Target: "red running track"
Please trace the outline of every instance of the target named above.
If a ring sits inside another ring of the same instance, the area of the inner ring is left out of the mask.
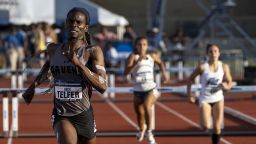
[[[155,107],[156,121],[156,131],[161,132],[175,132],[179,133],[188,132],[201,132],[198,126],[199,118],[197,106],[190,104],[185,101],[158,101]],[[112,102],[114,101],[104,102],[103,98],[94,93],[93,98],[92,98],[95,117],[96,118],[97,128],[99,132],[110,132],[108,131],[117,132],[136,132],[137,125],[132,103],[130,100]],[[43,133],[53,133],[50,118],[52,107],[51,101],[52,97],[49,95],[44,95],[40,96],[36,96],[32,104],[28,106],[21,101],[19,108],[19,134],[30,133],[36,134]],[[207,136],[163,136],[157,135],[156,138],[158,144],[171,144],[169,143],[178,144],[205,144],[210,143],[210,138]],[[42,138],[38,137],[34,138],[15,138],[11,139],[5,138],[0,139],[0,144],[34,144],[36,143],[53,144],[57,143],[55,137],[46,137]],[[251,125],[227,115],[225,115],[225,131],[245,131],[256,130],[256,126]],[[99,137],[97,139],[97,144],[128,144],[137,143],[136,139],[132,136],[116,137]],[[255,105],[252,104],[256,101],[240,100],[242,101],[231,101],[226,102],[226,105],[251,115],[250,109],[254,109]],[[256,136],[224,136],[224,143],[241,144],[254,144],[256,140]],[[116,96],[118,100],[120,97],[130,99],[132,98],[132,94],[120,94]],[[164,94],[161,98],[172,97],[178,97],[172,94]],[[244,109],[240,106],[248,105],[251,104],[249,109]],[[2,118],[0,121],[0,127],[2,130]],[[0,109],[2,116],[2,103]],[[146,144],[145,140],[140,144]],[[252,114],[251,116],[256,116]]]

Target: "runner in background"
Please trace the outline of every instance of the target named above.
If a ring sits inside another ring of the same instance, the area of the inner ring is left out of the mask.
[[[167,73],[165,72],[165,68],[163,63],[156,53],[147,54],[148,46],[148,41],[146,37],[138,37],[135,41],[135,48],[134,52],[129,55],[125,69],[125,75],[132,74],[132,77],[134,80],[134,107],[137,117],[137,119],[140,130],[137,136],[138,141],[142,141],[144,137],[146,131],[146,136],[149,144],[156,144],[154,136],[152,132],[152,107],[156,101],[159,96],[156,83],[154,81],[154,63],[158,65],[162,74],[163,74],[164,82],[168,81]]]
[[[187,86],[187,92],[190,103],[194,103],[198,102],[200,109],[200,115],[202,128],[207,131],[211,130],[211,123],[213,127],[212,140],[212,144],[219,144],[220,139],[224,113],[224,99],[223,90],[227,90],[231,89],[232,85],[232,78],[230,72],[229,66],[223,63],[219,60],[220,52],[220,47],[216,44],[208,44],[206,48],[206,52],[208,57],[208,61],[199,64],[195,70],[190,76]],[[191,94],[191,86],[193,82],[198,75],[200,75],[200,82],[201,86],[200,95],[197,100],[197,98]]]

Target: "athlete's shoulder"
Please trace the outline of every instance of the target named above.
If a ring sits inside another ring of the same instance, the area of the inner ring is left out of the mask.
[[[200,62],[197,67],[198,68],[196,68],[199,73],[200,73],[204,72],[207,64],[206,62]]]
[[[209,63],[205,62],[201,62],[197,65],[200,67],[204,67]]]
[[[127,58],[129,59],[130,58],[134,58],[137,54],[133,52],[131,52],[128,56]]]
[[[57,47],[62,44],[51,43],[47,43],[46,45],[47,49],[52,49]]]
[[[222,63],[222,66],[224,70],[229,70],[229,65],[225,63]]]
[[[89,45],[84,48],[88,51],[90,51],[101,50],[101,48],[97,45]]]
[[[89,52],[91,54],[95,55],[96,53],[99,54],[97,53],[102,53],[102,51],[101,47],[100,47],[97,45],[89,45],[85,47],[85,52]]]
[[[51,55],[54,53],[57,48],[58,47],[62,45],[63,44],[49,43],[45,46],[47,47],[47,52]]]
[[[152,53],[148,53],[147,55],[154,60],[159,59],[160,58],[158,54],[153,52]]]
[[[89,56],[95,59],[97,59],[103,57],[104,57],[103,52],[101,48],[102,47],[100,47],[96,45],[89,45],[85,47],[85,49],[84,53],[90,54],[89,55]]]

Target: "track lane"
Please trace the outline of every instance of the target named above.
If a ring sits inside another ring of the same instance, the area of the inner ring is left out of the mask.
[[[117,128],[119,130],[126,130],[135,131],[135,128],[128,123],[123,120],[120,123],[119,120],[124,118],[119,115],[110,107],[105,103],[93,103],[95,117],[97,123],[97,127],[99,131],[107,130],[113,130],[113,128]],[[172,121],[177,121],[178,118],[165,112],[163,109],[156,105],[156,130],[172,130],[185,131],[188,129],[192,128],[193,131],[197,129],[185,122],[180,120],[173,125],[169,127],[169,123]],[[157,136],[156,138],[159,143],[164,144],[169,144],[170,142],[179,144],[191,142],[192,143],[202,144],[209,143],[209,138],[204,136],[200,137],[199,136],[195,137],[163,137]],[[175,110],[182,114],[190,115],[191,112],[193,114],[189,117],[197,122],[198,122],[198,113],[196,107],[185,102],[185,104],[181,104],[176,102],[162,102],[166,105],[170,106],[170,107],[174,105]],[[135,137],[117,137],[113,138],[107,137],[97,137],[97,144],[120,143],[136,143]],[[34,143],[39,141],[48,144],[56,142],[55,138],[50,137],[48,138],[15,138],[13,141],[14,144],[23,144],[21,143],[27,144]],[[128,116],[136,123],[135,113],[133,112],[133,108],[132,103],[113,103],[119,108]],[[249,144],[251,144],[252,140],[255,142],[255,138],[251,137],[233,137],[225,136],[225,139],[229,140],[236,143],[240,143],[241,140]],[[39,103],[33,103],[37,106],[28,106],[24,105],[25,111],[22,115],[26,115],[25,112],[37,110],[46,110],[45,106],[38,106]],[[42,121],[48,125],[42,127],[49,127],[42,131],[52,132],[51,126],[51,122],[45,122],[47,117],[48,121],[51,117],[46,115],[42,113],[37,117],[45,120]],[[227,122],[230,124],[228,125],[230,130],[237,130],[242,125],[237,124],[236,120],[232,120],[228,119]],[[40,97],[40,100],[47,99],[47,100],[51,99],[50,95],[45,97]],[[25,127],[22,127],[23,123],[21,125],[19,121],[21,131],[26,132]],[[22,123],[25,121],[25,125],[30,124],[27,119],[26,121],[27,116],[23,118],[25,118]],[[103,100],[97,96],[93,96],[93,100]],[[129,95],[124,95],[124,97],[131,98],[133,94],[127,94]],[[5,144],[5,139],[0,139],[0,143],[2,144],[2,142]],[[115,123],[116,127],[114,127],[109,123]],[[177,108],[177,105],[181,105],[181,108]],[[51,113],[51,108],[49,108],[49,113]],[[118,118],[118,122],[114,121]],[[22,116],[21,117],[19,113],[20,119],[24,116]],[[225,125],[227,128],[226,121],[225,121]],[[110,116],[106,115],[110,113]],[[32,129],[29,130],[33,131]]]
[[[167,103],[163,103],[167,106],[177,111],[183,115],[194,121],[199,122],[199,117],[197,108],[191,108],[194,107],[190,104],[187,104],[183,102],[177,102],[175,103],[171,103],[173,104]],[[246,131],[254,129],[255,131],[256,127],[251,125],[247,123],[234,118],[229,116],[225,116],[224,119],[225,126],[224,131],[239,131],[243,130]],[[238,140],[233,140],[231,136],[230,138],[232,139],[228,139],[224,136],[225,139],[233,143],[240,143],[240,141]],[[241,136],[239,136],[237,137],[244,138],[243,141],[250,143],[251,143],[250,139],[247,140],[247,139]],[[185,107],[191,111],[184,110]],[[196,118],[195,116],[196,114]]]
[[[173,131],[173,132],[177,131],[181,132],[184,131],[193,130],[200,131],[200,129],[196,127],[191,126],[191,124],[181,120],[176,116],[169,113],[164,110],[157,105],[156,108],[156,126],[156,131],[169,131],[167,132]],[[117,106],[130,117],[135,121],[136,120],[135,116],[135,112],[131,113],[131,107],[133,111],[133,109],[130,103],[115,103],[116,107]],[[205,138],[205,136],[201,136],[203,137],[192,138],[192,140],[193,142],[198,143],[205,143],[209,142],[209,138]],[[158,143],[164,144],[168,144],[170,143],[170,140],[166,139],[166,137],[156,136],[156,139]],[[171,142],[174,141],[178,144],[179,144],[180,139],[184,139],[180,137],[171,137],[172,141]],[[186,143],[191,140],[186,138]],[[161,118],[159,119],[157,119],[157,118]]]
[[[241,101],[237,101],[229,102],[225,102],[225,105],[241,112],[252,117],[256,119],[256,112],[254,108],[256,104],[256,100],[245,100]]]

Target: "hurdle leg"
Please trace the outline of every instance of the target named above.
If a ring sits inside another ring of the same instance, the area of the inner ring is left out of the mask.
[[[107,90],[101,95],[105,98],[109,97],[108,96],[108,91]],[[108,74],[106,78],[108,81],[109,84],[109,78]]]
[[[109,77],[109,83],[110,87],[115,87],[115,75],[114,74],[110,74]],[[111,99],[115,98],[115,92],[110,92],[110,98],[113,98]]]
[[[152,130],[156,129],[155,128],[155,105],[156,104],[152,105]],[[161,74],[159,73],[158,72],[155,76],[157,87],[158,88],[162,87],[161,86]],[[159,96],[161,96],[161,92],[159,92]]]
[[[170,77],[170,70],[169,72],[170,66],[170,62],[168,61],[165,62],[166,69],[167,71],[166,70],[167,76],[168,80]]]
[[[16,89],[17,87],[17,79],[16,72],[12,72],[11,79],[11,88]]]
[[[27,62],[26,64],[25,60],[23,60],[22,65],[22,70],[25,70],[27,67]],[[22,72],[22,76],[24,80],[27,80],[27,73],[26,72]]]
[[[200,84],[200,76],[197,76],[195,79],[195,84],[198,85]],[[200,94],[200,91],[197,90],[195,93],[195,95],[197,98]]]
[[[153,104],[152,107],[152,130],[155,130],[155,104]]]
[[[18,110],[18,100],[17,93],[15,92],[13,93],[12,94],[12,126],[13,136],[16,136],[16,133],[18,129],[18,121],[17,117],[18,113],[17,114]],[[12,89],[16,89],[17,87],[17,74],[16,72],[12,72],[11,83],[11,85]],[[20,76],[20,73],[19,74]]]
[[[23,78],[23,74],[21,71],[18,76],[18,88],[21,89],[23,88],[23,84],[24,80]],[[18,93],[18,98],[22,98],[22,93]]]
[[[9,100],[6,92],[3,97],[3,135],[4,137],[8,137],[9,125]]]
[[[178,80],[182,81],[183,79],[183,63],[184,62],[180,61],[178,63]]]
[[[12,123],[13,137],[16,137],[18,133],[18,98],[16,94],[12,97]]]
[[[160,88],[161,86],[161,74],[159,73],[158,72],[155,76],[157,88]],[[159,93],[159,96],[161,96],[161,93]]]

